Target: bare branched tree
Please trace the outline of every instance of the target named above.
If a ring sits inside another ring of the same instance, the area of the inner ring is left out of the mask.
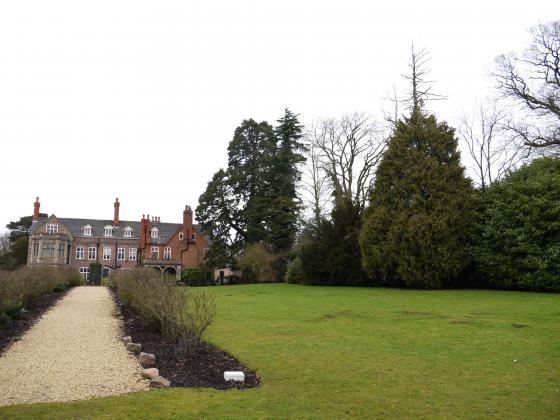
[[[523,114],[508,122],[509,128],[527,147],[541,149],[546,148],[553,152],[560,152],[560,20],[546,24],[540,24],[531,29],[532,41],[530,45],[520,57],[513,54],[499,56],[496,60],[497,69],[494,75],[497,81],[497,86],[504,98],[511,100],[519,107]]]
[[[422,110],[426,102],[430,100],[439,100],[446,99],[446,97],[432,92],[432,86],[433,80],[429,80],[428,77],[431,71],[427,66],[431,58],[426,48],[422,48],[420,51],[416,51],[413,43],[411,50],[411,58],[408,65],[410,73],[401,75],[410,82],[410,89],[407,93],[407,97],[403,102],[408,105],[412,112],[416,112]]]
[[[9,231],[4,233],[0,233],[0,256],[4,255],[9,251],[10,247],[10,235]]]
[[[484,101],[472,114],[464,114],[461,118],[458,132],[462,141],[467,145],[472,162],[472,169],[475,175],[475,182],[482,189],[501,179],[507,172],[515,168],[524,157],[523,149],[516,146],[509,138],[510,137],[507,127],[508,118],[506,112],[498,108],[495,101]]]
[[[386,140],[383,132],[370,117],[362,113],[356,113],[340,118],[327,118],[314,123],[308,137],[308,142],[316,149],[318,166],[328,181],[336,197],[342,197],[350,199],[361,210],[365,207],[368,190],[373,180],[375,169],[380,160],[386,145]]]
[[[397,90],[393,84],[392,91],[385,97],[381,99],[390,103],[390,107],[388,111],[385,107],[382,107],[383,118],[388,127],[389,130],[392,130],[396,127],[397,123],[401,117],[400,110],[400,105],[401,101],[398,97]]]
[[[321,162],[319,158],[319,151],[315,143],[311,142],[310,141],[307,152],[307,164],[302,183],[305,194],[308,198],[307,200],[312,210],[312,215],[315,226],[318,226],[329,200],[327,189],[327,176],[321,168]],[[312,138],[313,133],[308,133],[307,136],[308,139]]]

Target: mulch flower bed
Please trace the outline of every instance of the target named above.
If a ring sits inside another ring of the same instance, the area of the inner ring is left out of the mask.
[[[15,319],[7,321],[0,325],[0,354],[6,349],[11,342],[16,341],[35,324],[38,319],[60,299],[63,298],[70,289],[59,292],[54,292],[48,295],[41,297],[37,303],[31,307],[27,308],[24,312]]]
[[[240,389],[250,388],[258,386],[260,381],[257,375],[242,365],[233,357],[227,353],[207,343],[202,343],[193,357],[188,357],[182,353],[176,344],[166,340],[160,332],[146,326],[136,314],[125,306],[119,304],[120,312],[119,316],[122,320],[124,328],[124,336],[131,336],[133,343],[141,343],[141,351],[154,354],[156,359],[155,367],[159,370],[159,374],[171,382],[171,387],[202,387],[223,390],[235,388]],[[224,371],[243,371],[245,375],[245,382],[225,381],[223,376]],[[118,298],[114,295],[118,303]]]

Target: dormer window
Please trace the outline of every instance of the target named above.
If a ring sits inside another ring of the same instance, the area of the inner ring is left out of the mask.
[[[83,230],[83,235],[86,236],[92,236],[92,227],[91,225],[87,225],[82,228]]]
[[[158,238],[159,234],[159,229],[157,227],[153,227],[151,230],[151,238]]]
[[[108,237],[112,237],[113,235],[113,227],[109,225],[108,225],[104,227],[104,236]]]
[[[125,237],[129,237],[129,239],[132,235],[132,228],[128,226],[126,227],[125,227],[123,231],[123,236]]]
[[[58,225],[54,224],[50,224],[46,225],[46,233],[49,234],[57,234],[58,232]]]

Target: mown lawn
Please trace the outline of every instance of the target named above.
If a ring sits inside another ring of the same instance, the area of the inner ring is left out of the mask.
[[[38,404],[0,408],[0,418],[27,418],[32,416],[50,418],[184,418],[254,417],[259,418],[424,417],[429,418],[560,418],[560,295],[493,291],[421,291],[386,289],[308,287],[295,285],[274,284],[207,288],[218,300],[218,319],[207,336],[210,341],[240,358],[245,365],[257,370],[262,380],[261,388],[242,391],[219,391],[207,389],[171,389],[70,403]]]

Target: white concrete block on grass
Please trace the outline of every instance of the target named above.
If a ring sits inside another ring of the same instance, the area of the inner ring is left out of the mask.
[[[241,371],[224,371],[224,379],[227,381],[239,381],[243,382],[245,377],[244,373]]]

